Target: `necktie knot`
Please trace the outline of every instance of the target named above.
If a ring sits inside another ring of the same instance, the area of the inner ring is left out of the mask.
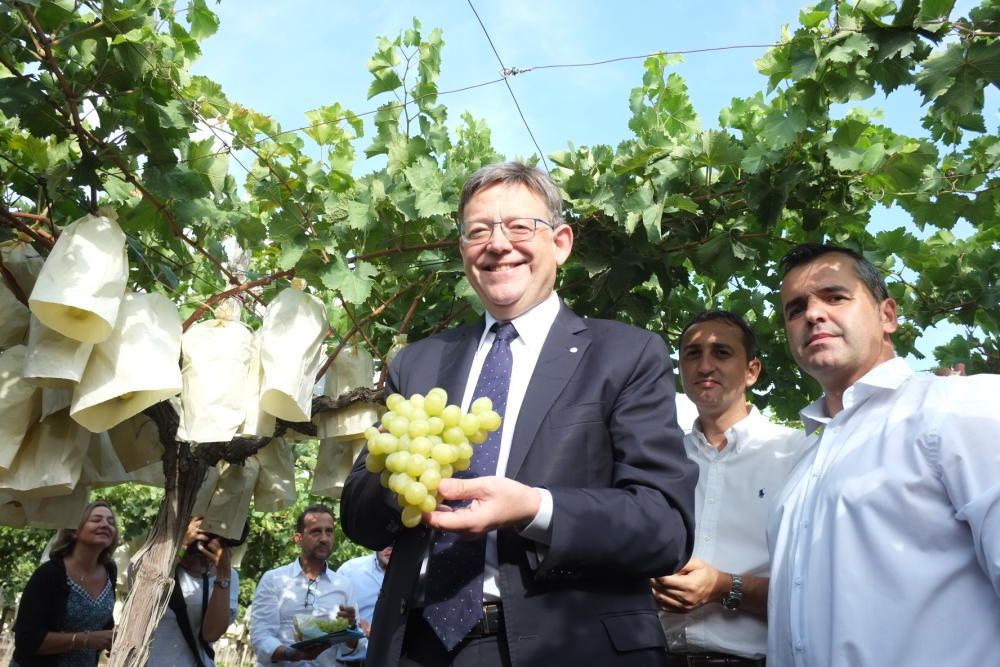
[[[506,321],[502,322],[498,321],[492,327],[495,332],[496,339],[506,342],[509,342],[518,337],[518,333],[512,322]]]

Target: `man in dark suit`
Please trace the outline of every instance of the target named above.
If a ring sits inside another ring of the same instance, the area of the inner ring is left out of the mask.
[[[687,460],[675,418],[673,376],[666,346],[659,336],[618,322],[581,318],[566,308],[553,291],[557,271],[572,250],[573,231],[562,219],[560,190],[547,175],[515,162],[481,168],[464,186],[460,201],[460,249],[467,277],[487,311],[480,323],[451,330],[405,347],[392,363],[386,390],[409,395],[440,386],[467,411],[482,378],[497,367],[491,359],[501,328],[516,330],[509,344],[506,399],[495,474],[441,481],[440,495],[465,506],[438,508],[413,529],[402,528],[395,494],[379,486],[378,476],[366,471],[362,453],[343,490],[341,512],[344,530],[351,539],[375,550],[393,543],[393,555],[376,608],[368,651],[368,665],[481,665],[519,667],[574,665],[662,666],[665,660],[664,643],[647,578],[674,572],[691,556],[693,529],[693,495],[698,469]],[[461,629],[457,641],[428,612],[441,606],[435,583],[448,571],[435,566],[439,544],[453,535],[485,542],[485,566],[476,570],[476,606],[482,581],[482,614],[477,608],[472,630]]]

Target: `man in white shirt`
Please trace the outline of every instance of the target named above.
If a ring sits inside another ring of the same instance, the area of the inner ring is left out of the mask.
[[[366,555],[351,559],[343,563],[337,572],[351,581],[355,593],[358,623],[366,632],[370,632],[370,625],[376,603],[392,553],[392,547],[390,546]],[[362,647],[353,655],[340,661],[345,664],[357,666],[364,664],[366,656],[366,647]]]
[[[308,506],[298,517],[293,539],[302,552],[295,561],[264,573],[256,587],[251,612],[251,641],[260,667],[278,662],[294,662],[299,665],[332,666],[341,658],[347,657],[359,650],[357,640],[331,647],[326,645],[299,651],[292,647],[300,638],[296,637],[294,618],[299,615],[329,617],[337,608],[336,617],[349,619],[351,626],[355,624],[356,604],[352,585],[348,579],[331,571],[326,562],[332,552],[334,544],[334,518],[331,510],[322,504]]]
[[[783,666],[850,665],[858,667],[892,665],[945,665],[959,667],[993,664],[1000,658],[1000,435],[1000,376],[944,377],[914,374],[894,353],[891,335],[897,328],[897,308],[878,269],[854,252],[842,248],[809,244],[796,247],[783,259],[781,302],[790,349],[798,364],[821,384],[825,394],[801,412],[806,428],[817,440],[791,475],[767,527],[773,562],[769,603],[768,660]]]
[[[806,448],[803,432],[769,422],[746,398],[746,392],[757,382],[761,369],[755,334],[741,317],[731,312],[718,310],[699,314],[683,329],[679,351],[679,363],[684,391],[698,409],[698,419],[683,440],[688,457],[699,465],[700,473],[696,489],[694,556],[678,573],[653,579],[654,597],[661,606],[661,621],[667,640],[670,666],[723,665],[763,666],[767,637],[765,617],[769,566],[766,536],[767,515],[787,476]]]

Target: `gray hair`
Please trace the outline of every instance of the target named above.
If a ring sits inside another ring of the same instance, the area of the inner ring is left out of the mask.
[[[471,175],[464,185],[461,193],[458,211],[459,222],[463,222],[464,210],[471,198],[481,191],[498,184],[511,185],[521,185],[543,199],[548,209],[550,218],[549,223],[554,227],[565,223],[562,214],[562,199],[560,190],[549,174],[519,162],[512,161],[489,165],[481,168]]]

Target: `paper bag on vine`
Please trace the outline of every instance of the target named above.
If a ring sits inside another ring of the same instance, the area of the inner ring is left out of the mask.
[[[353,466],[354,461],[365,441],[364,437],[352,440],[335,438],[325,439],[320,442],[311,490],[312,494],[334,498],[340,498],[346,480]]]
[[[128,473],[132,483],[159,488],[164,488],[166,484],[165,476],[162,462],[157,462],[132,471]]]
[[[183,388],[181,395],[182,411],[177,435],[178,439],[194,442],[228,442],[235,436],[245,419],[244,403],[253,336],[249,329],[239,321],[211,320],[194,324],[182,336],[182,366]]]
[[[343,347],[331,364],[325,376],[324,394],[332,399],[336,399],[342,394],[360,387],[371,388],[374,378],[374,364],[372,356],[364,349],[354,344]],[[358,436],[378,420],[379,416],[375,405],[367,403],[353,403],[347,407],[318,414],[315,418],[318,428],[318,436],[322,438]]]
[[[41,410],[41,390],[21,377],[27,350],[26,346],[20,345],[8,349],[0,353],[0,470],[7,470],[12,463],[24,438],[31,426],[39,421]]]
[[[36,316],[32,314],[28,335],[27,354],[23,376],[41,387],[73,387],[82,377],[94,344],[81,342],[63,335],[45,326]]]
[[[67,226],[62,232],[45,262],[29,298],[29,308],[48,327],[70,338],[89,343],[98,343],[111,337],[125,292],[128,268],[124,234],[116,222],[108,218],[88,214]]]
[[[183,386],[178,364],[182,325],[175,305],[162,295],[131,293],[124,298],[112,336],[94,347],[81,381],[75,388],[70,415],[93,433],[104,431],[139,413],[146,408],[178,394]]]
[[[20,501],[8,496],[0,495],[0,525],[16,528],[22,528],[26,526],[27,520],[23,506]]]
[[[215,466],[207,468],[204,478],[200,486],[194,503],[192,509],[192,516],[199,516],[204,517],[207,511],[219,479],[222,468],[226,463],[220,463]]]
[[[6,471],[0,473],[0,493],[14,494],[22,498],[40,498],[68,494],[76,487],[92,435],[63,412],[51,416],[31,428],[22,442],[14,460]]]
[[[269,305],[263,317],[260,352],[264,378],[261,399],[261,408],[272,415],[290,422],[305,422],[310,420],[313,384],[321,363],[322,344],[328,327],[324,305],[319,299],[293,287],[283,290]]]
[[[294,462],[292,449],[283,438],[274,438],[268,445],[258,451],[255,456],[259,464],[259,472],[253,492],[255,510],[262,512],[274,512],[281,511],[293,505],[297,499]]]
[[[221,465],[221,471],[204,516],[201,530],[231,539],[240,539],[249,514],[249,506],[259,471],[259,463],[251,456],[243,465],[226,463]]]
[[[81,514],[88,502],[89,488],[79,484],[70,494],[44,498],[24,498],[20,501],[23,507],[28,526],[53,529],[76,528]]]
[[[25,339],[30,319],[30,311],[12,292],[2,277],[0,277],[0,324],[0,349],[23,343]]]
[[[45,260],[30,243],[22,239],[17,239],[0,243],[0,260],[15,280],[22,293],[27,296],[32,292]]]
[[[155,422],[145,414],[138,414],[107,431],[116,454],[124,469],[128,472],[132,472],[153,464],[161,464],[164,452],[164,448],[160,439],[159,430]]]
[[[259,330],[253,337],[251,344],[250,355],[244,387],[244,406],[245,420],[239,431],[240,435],[255,437],[271,437],[274,433],[276,425],[276,420],[274,416],[264,411],[261,406],[261,395],[263,387],[263,370],[260,360],[261,334]]]
[[[100,488],[117,485],[125,482],[132,481],[132,477],[123,467],[115,451],[107,432],[96,434],[91,434],[91,440],[84,459],[78,483],[94,488]]]
[[[69,408],[72,400],[72,388],[53,388],[43,387],[41,390],[41,414],[40,419],[44,419],[49,416],[58,412]]]

